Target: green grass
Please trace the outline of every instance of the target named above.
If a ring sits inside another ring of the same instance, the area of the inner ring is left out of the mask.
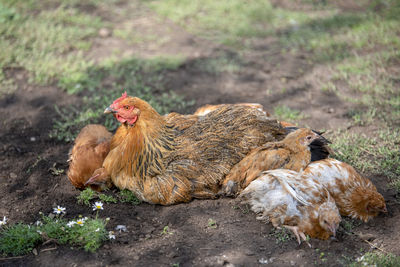
[[[245,62],[238,54],[232,53],[223,53],[215,57],[203,58],[198,59],[194,62],[194,66],[198,69],[205,72],[212,74],[218,74],[223,72],[234,73],[239,71],[242,69]]]
[[[349,264],[350,267],[367,266],[391,267],[400,266],[400,256],[396,256],[396,255],[389,253],[385,255],[385,254],[378,252],[368,252],[361,257],[357,258],[355,262]]]
[[[305,118],[305,115],[303,114],[299,111],[286,106],[280,105],[275,107],[273,112],[276,117],[281,120],[294,123],[299,120]]]
[[[0,254],[4,255],[8,255],[17,256],[29,253],[41,240],[41,235],[36,231],[36,227],[32,227],[28,225],[19,223],[14,225],[15,226],[5,228],[0,230]]]
[[[400,21],[398,17],[393,16],[393,10],[400,11],[400,5],[395,1],[385,1],[384,8],[381,12],[374,12],[372,7],[365,12],[340,12],[336,9],[330,8],[323,18],[319,17],[309,20],[295,28],[284,31],[280,38],[282,44],[288,48],[299,47],[312,52],[315,60],[319,62],[339,61],[357,55],[357,51],[366,50],[370,50],[378,48],[384,50],[391,50],[399,47],[400,42],[395,33],[399,31]]]
[[[339,131],[335,133],[332,139],[332,148],[336,151],[334,156],[340,160],[348,163],[362,173],[368,173],[376,175],[382,175],[391,179],[393,185],[400,193],[400,152],[397,145],[400,143],[400,132],[387,127],[384,127],[375,133],[377,137],[372,138],[362,134],[349,133],[348,131]]]
[[[268,1],[256,0],[251,1],[231,0],[212,1],[212,0],[199,1],[183,0],[164,0],[162,1],[150,1],[148,5],[159,14],[181,25],[191,32],[210,39],[230,45],[239,46],[242,41],[253,37],[264,37],[273,32],[274,27],[282,27],[289,24],[294,20],[301,21],[307,18],[306,14],[278,9],[274,9]]]
[[[126,203],[130,203],[134,205],[137,205],[141,203],[141,201],[129,190],[125,189],[121,191],[120,192],[120,201]]]
[[[274,228],[272,232],[269,235],[275,238],[276,245],[277,244],[281,244],[289,241],[295,239],[295,238],[292,232],[289,230],[285,228],[278,229]]]
[[[209,219],[207,223],[209,229],[210,228],[214,229],[218,227],[218,225],[216,221],[214,219],[210,218]]]
[[[108,106],[125,91],[130,95],[138,97],[147,101],[161,114],[179,110],[193,104],[193,101],[187,101],[181,96],[173,92],[165,90],[164,85],[164,73],[169,70],[174,70],[182,64],[182,59],[174,57],[172,58],[156,58],[151,60],[127,59],[116,62],[112,61],[103,66],[94,66],[88,69],[86,74],[79,79],[67,80],[62,80],[68,92],[73,93],[80,93],[84,95],[79,106],[72,106],[64,108],[55,107],[59,117],[55,122],[53,130],[50,134],[51,137],[66,141],[72,141],[75,137],[79,130],[89,123],[99,123],[105,125],[108,129],[113,130],[118,126],[118,122],[112,116],[108,116],[103,114],[104,109]]]
[[[48,84],[56,80],[73,79],[78,79],[84,74],[86,69],[94,64],[84,58],[83,52],[89,49],[91,45],[89,38],[97,34],[98,29],[102,26],[101,20],[97,17],[85,14],[68,4],[61,4],[57,1],[52,2],[51,8],[44,8],[46,1],[12,1],[0,0],[0,84],[9,88],[13,88],[13,80],[5,75],[5,68],[23,68],[29,72],[29,83]]]
[[[90,206],[90,201],[96,198],[97,197],[97,193],[89,187],[84,190],[80,192],[79,196],[76,197],[79,204],[83,204],[87,206]]]
[[[79,204],[83,204],[87,206],[91,206],[91,201],[97,199],[107,203],[117,203],[119,199],[120,203],[130,203],[134,205],[138,205],[142,202],[130,191],[126,189],[124,190],[119,191],[119,195],[115,196],[105,193],[100,193],[93,190],[89,187],[84,190],[80,192],[81,193],[77,196],[77,200]]]
[[[75,247],[82,248],[88,251],[92,252],[96,251],[107,238],[107,232],[105,228],[107,220],[95,218],[77,218],[76,220],[82,219],[85,221],[81,226],[76,224],[71,227],[67,225],[68,221],[60,217],[43,216],[39,224],[30,225],[19,223],[10,226],[6,226],[0,229],[0,255],[8,256],[7,255],[17,256],[26,254],[33,250],[37,245],[43,242],[50,241],[59,244],[68,244]]]

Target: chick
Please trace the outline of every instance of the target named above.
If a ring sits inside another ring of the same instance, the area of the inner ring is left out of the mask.
[[[303,169],[313,160],[327,157],[329,153],[327,145],[330,142],[323,137],[319,133],[307,128],[301,128],[299,129],[291,129],[288,135],[281,141],[271,142],[254,149],[236,165],[231,170],[223,181],[222,186],[221,195],[234,196],[249,185],[259,174],[260,172],[270,170],[282,168],[297,171]]]
[[[382,195],[378,193],[376,188],[370,180],[360,175],[354,168],[347,164],[334,159],[330,158],[313,162],[307,166],[303,173],[303,179],[314,179],[320,182],[329,192],[335,200],[341,215],[350,217],[362,220],[366,222],[380,213],[378,212],[387,212],[385,201]]]
[[[69,154],[69,167],[67,175],[71,183],[76,187],[80,189],[84,188],[87,181],[96,169],[101,167],[105,158],[109,152],[112,135],[104,126],[95,124],[89,124],[83,128],[75,140],[74,145]]]
[[[244,201],[244,203],[250,204],[252,210],[259,215],[256,219],[270,221],[275,228],[285,227],[292,230],[300,244],[302,240],[307,241],[306,234],[313,238],[328,239],[331,235],[335,236],[341,219],[339,212],[333,199],[318,181],[311,179],[306,180],[302,178],[301,173],[284,169],[277,169],[262,173],[243,190],[240,196]]]

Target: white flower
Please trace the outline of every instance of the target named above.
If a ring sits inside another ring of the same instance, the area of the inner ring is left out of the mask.
[[[35,225],[37,226],[41,226],[44,224],[39,220],[35,222]]]
[[[53,208],[53,213],[58,214],[64,214],[66,213],[65,209],[66,211],[66,208],[58,206],[56,207],[58,208]]]
[[[0,226],[8,224],[7,223],[7,219],[4,215],[3,220],[0,221]]]
[[[109,231],[109,237],[110,241],[111,239],[115,239],[115,236],[113,231]]]
[[[100,228],[98,228],[94,231],[97,232],[101,231],[100,230]]]
[[[93,204],[93,210],[103,210],[103,203],[101,202],[95,202],[95,204]]]
[[[41,236],[42,232],[39,230],[37,230],[37,234],[38,232]]]
[[[71,221],[67,223],[67,227],[71,228],[73,225],[77,224],[77,222],[73,221]]]
[[[83,226],[83,225],[85,221],[85,219],[80,219],[76,221],[76,224],[82,226]]]

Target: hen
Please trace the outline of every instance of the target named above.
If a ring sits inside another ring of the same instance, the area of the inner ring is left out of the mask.
[[[293,231],[300,244],[302,238],[306,242],[306,234],[313,238],[328,239],[331,235],[335,235],[341,219],[339,212],[333,199],[318,181],[311,179],[306,180],[302,178],[300,173],[294,171],[283,169],[278,169],[264,172],[246,187],[239,196],[249,204],[255,213],[262,214],[256,218],[262,220],[266,220],[272,223],[274,227],[285,227]]]
[[[241,106],[249,107],[257,109],[260,111],[265,112],[263,113],[267,116],[271,116],[270,115],[267,111],[265,111],[262,105],[257,103],[239,103],[235,104],[227,104],[211,105],[207,105],[200,107],[195,111],[194,115],[203,116],[217,109],[225,107],[230,105]]]
[[[183,115],[172,115],[168,118],[160,115],[144,100],[124,95],[116,100],[106,109],[105,113],[112,113],[121,124],[111,141],[110,151],[103,163],[103,167],[95,172],[98,178],[89,179],[88,184],[104,182],[111,178],[114,185],[121,189],[127,188],[137,195],[141,200],[165,205],[189,201],[193,198],[214,198],[218,192],[222,180],[232,167],[242,159],[253,149],[267,142],[280,140],[285,136],[285,131],[276,120],[269,119],[262,111],[244,106],[228,105],[217,109],[203,116],[188,115],[187,121]],[[175,123],[173,116],[180,122],[185,122],[185,126]]]
[[[326,159],[314,162],[308,165],[303,174],[303,179],[314,179],[319,181],[326,188],[335,200],[342,216],[351,216],[349,217],[360,219],[366,222],[373,217],[378,215],[381,212],[386,212],[385,200],[381,194],[377,192],[376,188],[369,179],[362,176],[355,171],[354,168],[347,164],[334,159]]]
[[[313,130],[305,128],[295,129],[290,128],[291,132],[281,141],[268,143],[253,150],[241,161],[236,165],[232,169],[223,182],[221,194],[229,195],[235,195],[248,186],[253,180],[257,178],[260,172],[268,170],[279,169],[287,169],[299,171],[305,168],[310,162],[328,157],[329,151],[327,144],[330,142]]]
[[[81,189],[85,187],[85,183],[92,175],[95,170],[102,166],[102,164],[110,149],[110,142],[112,135],[103,125],[91,124],[83,128],[75,140],[74,145],[69,154],[69,168],[67,175],[71,183],[76,187]],[[97,185],[92,185],[92,188],[98,190]]]

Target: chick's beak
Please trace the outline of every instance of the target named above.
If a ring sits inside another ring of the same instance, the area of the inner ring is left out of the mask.
[[[85,186],[87,186],[93,184],[98,184],[100,183],[96,180],[100,175],[101,174],[97,174],[88,179],[84,185]]]
[[[112,113],[116,113],[118,112],[110,107],[107,107],[104,111],[105,114]]]
[[[329,230],[331,231],[333,236],[335,237],[336,235],[336,227],[337,229],[336,224],[331,225],[329,226]]]

